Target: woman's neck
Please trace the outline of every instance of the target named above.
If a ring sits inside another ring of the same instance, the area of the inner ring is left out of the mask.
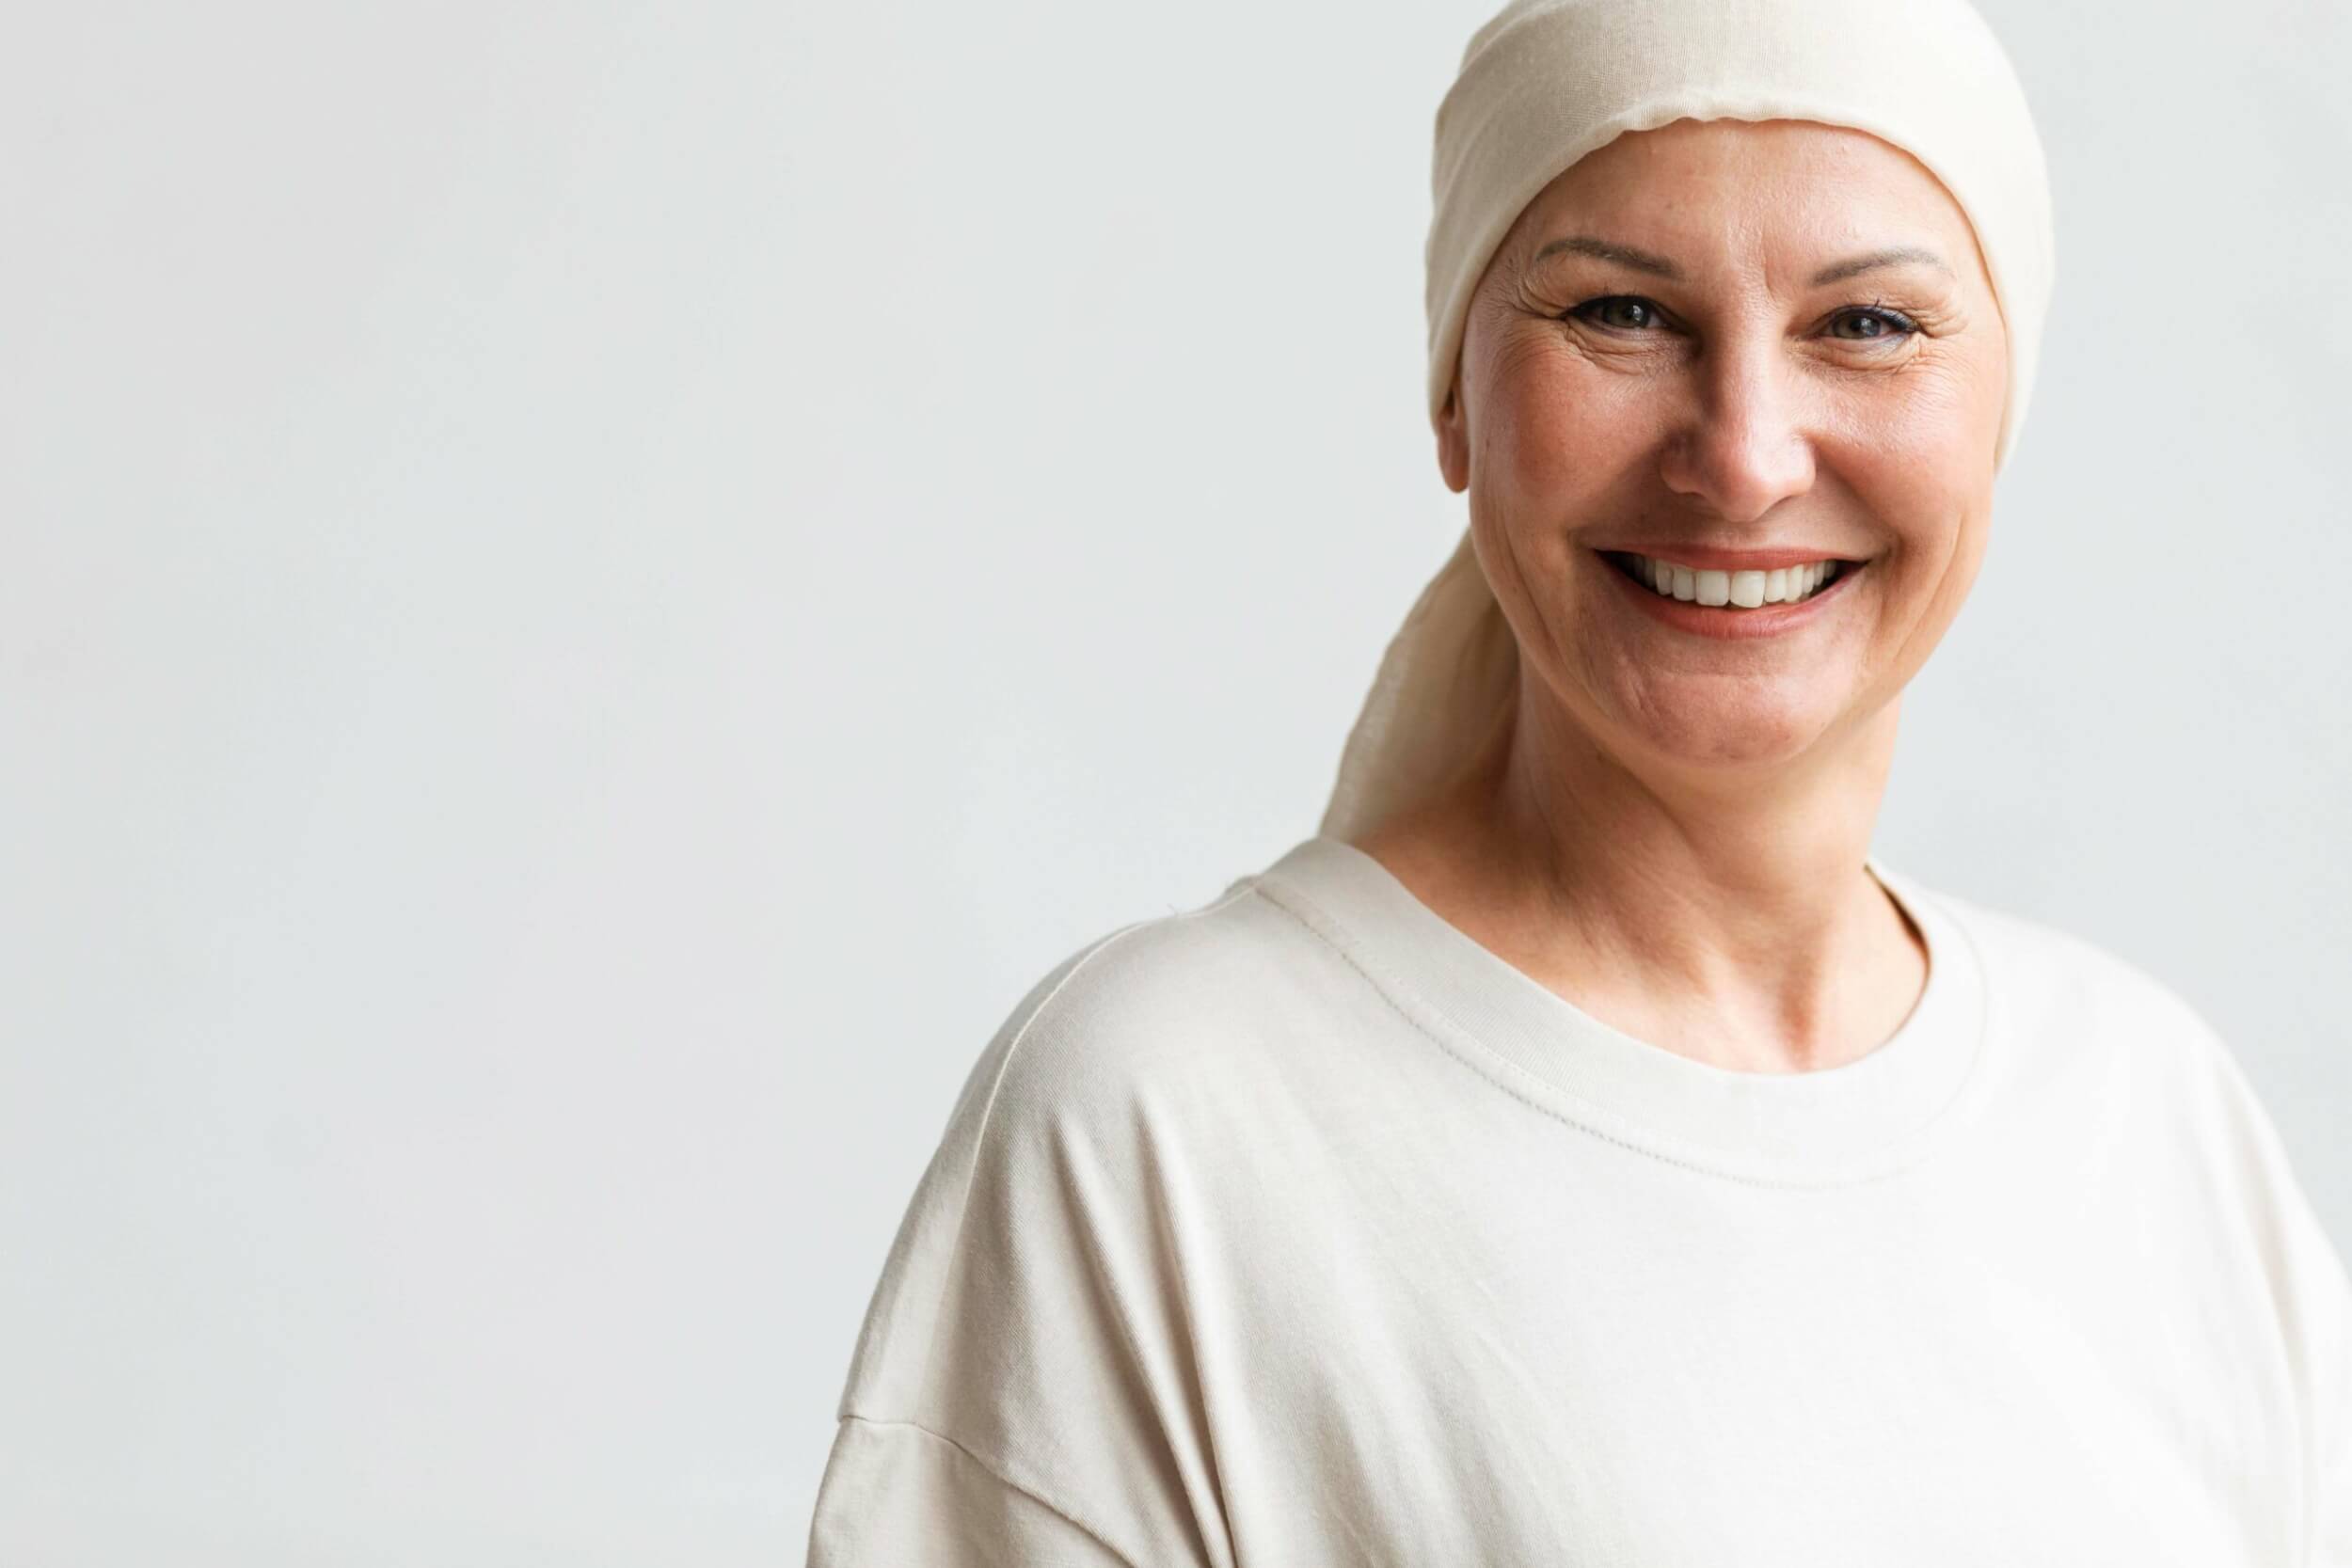
[[[1863,865],[1891,760],[1898,711],[1891,704],[1852,736],[1776,767],[1732,768],[1624,764],[1556,711],[1531,704],[1522,691],[1479,757],[1438,797],[1355,841],[1440,916],[1581,1009],[1631,1036],[1730,1069],[1786,1073],[1833,1067],[1868,1053],[1896,1032],[1917,1000],[1928,972],[1924,942]]]

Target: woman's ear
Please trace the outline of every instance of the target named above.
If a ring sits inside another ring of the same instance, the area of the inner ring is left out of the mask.
[[[1468,441],[1457,372],[1441,410],[1433,421],[1438,442],[1439,467],[1445,482],[1451,490],[1459,493],[1466,490],[1470,480]]]

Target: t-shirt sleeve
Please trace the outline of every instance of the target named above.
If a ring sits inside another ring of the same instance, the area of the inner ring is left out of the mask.
[[[2312,1355],[2313,1370],[2313,1482],[2309,1568],[2352,1568],[2352,1277],[2348,1277],[2339,1250],[2332,1246],[2305,1205],[2300,1219],[2313,1248]]]
[[[840,1421],[821,1488],[810,1544],[809,1568],[851,1568],[868,1564],[930,1568],[1137,1568],[1059,1507],[1009,1481],[962,1446],[918,1425],[849,1416]]]
[[[2290,1365],[2295,1369],[2305,1459],[2302,1468],[2304,1568],[2352,1568],[2352,1276],[2309,1198],[2273,1120],[2233,1052],[2201,1017],[2197,1024],[2247,1161],[2252,1222],[2270,1278]]]
[[[971,1071],[898,1230],[858,1337],[811,1526],[809,1568],[948,1568],[948,1564],[1068,1564],[1074,1568],[1206,1564],[1203,1530],[1223,1531],[1179,1287],[1155,1228],[1150,1168],[1122,1092],[1126,1035],[1133,1022],[1088,969],[1135,927],[1107,935],[1057,965],[1013,1010]]]
[[[2340,1294],[2335,1309],[2334,1342],[2338,1348],[2332,1380],[2321,1413],[2318,1478],[2314,1509],[2313,1547],[2309,1568],[2352,1568],[2352,1354],[2344,1352],[2352,1342],[2352,1288]]]

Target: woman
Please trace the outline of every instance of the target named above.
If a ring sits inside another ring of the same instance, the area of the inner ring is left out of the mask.
[[[1982,557],[1994,482],[2023,418],[2052,265],[2043,161],[2008,60],[1962,0],[1518,0],[1474,36],[1438,117],[1429,285],[1431,414],[1445,482],[1468,495],[1470,528],[1389,649],[1320,832],[1200,910],[1124,927],[1069,957],[1024,998],[977,1063],[893,1246],[856,1349],[811,1535],[811,1563],[1596,1565],[2352,1564],[2352,1290],[2230,1051],[2171,990],[2090,943],[1918,885],[1867,853],[1904,688],[1953,620]]]

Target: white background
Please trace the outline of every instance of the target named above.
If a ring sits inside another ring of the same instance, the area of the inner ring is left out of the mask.
[[[1422,418],[1421,262],[1432,112],[1485,6],[438,4],[138,6],[97,0],[15,18],[0,88],[0,1565],[798,1563],[855,1331],[895,1227],[968,1066],[1031,981],[1112,926],[1201,902],[1310,833],[1384,641],[1461,528]],[[2060,275],[2041,376],[1974,601],[1913,691],[1877,851],[1921,880],[2090,936],[2166,978],[2233,1042],[2341,1246],[2352,1241],[2349,977],[2352,359],[2351,10],[2332,0],[2129,7],[2094,0],[1988,0],[2038,112],[2057,181]],[[1852,40],[1856,70],[1916,70],[1894,36]]]

